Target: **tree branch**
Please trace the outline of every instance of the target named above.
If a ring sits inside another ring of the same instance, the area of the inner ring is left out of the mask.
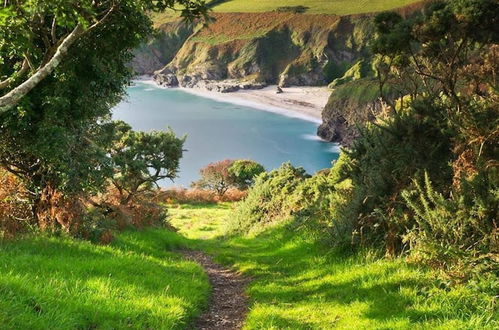
[[[0,114],[5,113],[13,107],[26,95],[44,79],[51,74],[62,61],[72,44],[78,40],[83,35],[90,32],[102,24],[110,15],[114,11],[116,7],[113,5],[102,18],[85,30],[80,22],[78,23],[71,33],[62,40],[55,53],[45,65],[39,69],[29,78],[24,82],[6,94],[0,97]]]
[[[26,58],[25,58],[22,64],[22,66],[20,70],[15,74],[3,81],[0,81],[0,90],[7,88],[15,79],[15,77],[17,77],[21,76],[28,71],[29,67],[30,68],[28,59]]]
[[[53,72],[53,71],[60,63],[70,47],[84,31],[83,26],[79,23],[73,30],[64,40],[48,63],[41,68],[33,75],[28,79],[5,95],[0,98],[0,114],[4,113],[9,110],[14,106],[28,93],[44,79]]]

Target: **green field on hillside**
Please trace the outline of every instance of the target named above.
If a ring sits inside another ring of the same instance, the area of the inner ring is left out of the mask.
[[[341,0],[225,0],[212,0],[211,10],[216,13],[258,12],[270,12],[275,11],[280,7],[286,7],[303,6],[307,8],[305,13],[314,14],[324,14],[345,15],[385,11],[405,6],[414,3],[421,2],[416,0],[363,0],[359,1]],[[153,13],[151,16],[156,27],[160,26],[161,24],[169,22],[178,18],[179,13],[171,10],[168,10],[162,13]]]
[[[228,0],[226,1],[216,1],[221,3],[213,8],[214,12],[262,12],[273,11],[280,7],[291,6],[301,6],[308,7],[306,13],[318,13],[344,15],[361,13],[382,11],[404,6],[418,1],[410,0],[362,0],[358,1],[344,0]]]

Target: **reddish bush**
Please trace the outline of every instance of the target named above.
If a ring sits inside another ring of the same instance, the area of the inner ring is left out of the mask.
[[[178,188],[172,188],[170,189],[164,190],[158,193],[158,201],[169,204],[180,203],[206,203],[229,202],[234,202],[239,201],[245,198],[248,192],[237,189],[229,189],[222,197],[213,191],[209,190],[193,188],[192,189]]]
[[[7,172],[0,170],[0,238],[5,237],[11,237],[24,230],[31,224],[32,218],[32,214],[30,204],[26,202],[27,196],[27,192],[22,183],[15,177]]]

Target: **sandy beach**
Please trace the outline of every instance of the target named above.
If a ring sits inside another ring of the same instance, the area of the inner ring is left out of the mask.
[[[322,111],[328,100],[331,91],[324,87],[292,87],[282,88],[283,93],[277,94],[277,86],[271,85],[262,89],[246,90],[241,90],[229,93],[223,93],[195,88],[178,88],[185,92],[223,102],[227,102],[243,106],[247,106],[261,110],[273,112],[292,117],[299,118],[319,124],[322,122],[321,117]],[[141,77],[140,82],[147,83],[159,87],[150,77]]]

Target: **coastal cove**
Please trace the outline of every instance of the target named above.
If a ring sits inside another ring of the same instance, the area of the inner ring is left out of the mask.
[[[339,150],[337,145],[320,140],[316,135],[318,119],[292,111],[270,106],[266,107],[250,101],[235,102],[233,96],[226,97],[229,102],[223,101],[226,94],[210,93],[221,95],[214,99],[203,92],[189,91],[182,89],[164,89],[144,81],[136,81],[128,90],[128,98],[113,109],[113,118],[127,122],[135,129],[144,131],[172,129],[179,136],[187,135],[184,156],[181,161],[179,176],[174,182],[162,182],[161,186],[181,186],[188,187],[192,181],[198,178],[199,169],[209,163],[227,158],[234,159],[251,159],[261,163],[269,170],[279,167],[283,163],[289,161],[294,165],[303,167],[312,174],[319,170],[331,167],[331,162],[338,158]]]

